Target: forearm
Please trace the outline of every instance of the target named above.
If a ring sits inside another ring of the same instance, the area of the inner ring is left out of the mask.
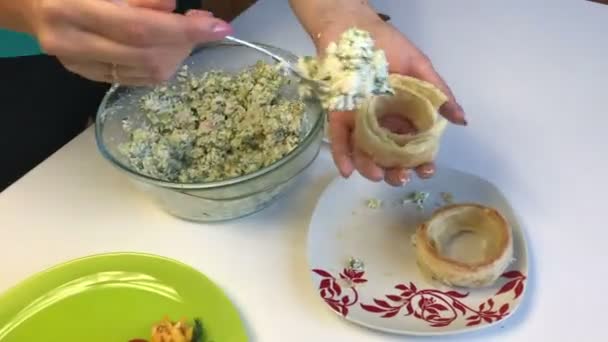
[[[304,28],[311,37],[316,45],[318,41],[318,35],[326,30],[330,27],[335,30],[345,30],[350,27],[355,26],[364,26],[371,22],[381,20],[367,0],[289,0],[292,8],[295,14]]]
[[[30,21],[33,14],[34,2],[37,0],[0,0],[0,28],[5,28],[10,30],[29,33],[33,33],[33,28]]]

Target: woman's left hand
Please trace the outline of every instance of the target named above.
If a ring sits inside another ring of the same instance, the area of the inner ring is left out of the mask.
[[[456,101],[450,89],[434,69],[430,60],[411,42],[393,26],[376,17],[374,18],[361,18],[356,27],[370,32],[374,38],[376,47],[385,51],[389,64],[390,72],[414,77],[431,83],[438,87],[448,96],[449,100],[440,109],[440,114],[453,123],[466,126],[465,113]],[[329,127],[333,159],[342,176],[347,178],[356,170],[365,177],[376,182],[383,180],[394,186],[404,185],[409,179],[409,170],[401,168],[389,169],[384,169],[376,164],[372,157],[354,148],[352,133],[355,123],[355,112],[334,112],[329,114]],[[319,52],[323,51],[330,42],[338,41],[342,33],[352,25],[343,23],[335,22],[330,24],[317,36],[316,45]],[[413,128],[401,120],[391,120],[382,123],[386,128],[404,133]],[[435,168],[433,163],[428,163],[414,168],[420,178],[429,178],[434,174]]]

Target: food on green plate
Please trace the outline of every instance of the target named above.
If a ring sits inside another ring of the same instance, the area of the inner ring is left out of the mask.
[[[366,98],[372,95],[389,94],[394,93],[388,82],[388,63],[384,51],[375,48],[373,40],[370,33],[356,28],[351,28],[342,34],[339,41],[330,43],[326,49],[324,58],[317,58],[308,56],[300,59],[298,63],[298,68],[305,77],[317,81],[321,86],[315,90],[306,83],[302,83],[300,90],[303,96],[318,96],[324,108],[330,111],[340,111],[353,110],[360,106]]]
[[[440,139],[447,125],[447,121],[438,114],[438,108],[447,101],[447,96],[436,87],[430,83],[403,75],[391,74],[389,78],[389,83],[396,93],[392,96],[372,96],[357,110],[353,141],[357,148],[369,155],[378,165],[387,168],[399,167],[412,168],[433,161],[439,149]],[[409,122],[415,128],[413,133],[396,133],[380,125],[384,116],[389,117],[397,116]]]
[[[182,183],[192,183],[218,181],[252,173],[281,159],[299,145],[301,138],[305,106],[301,100],[282,97],[281,93],[289,83],[289,79],[280,70],[280,66],[259,62],[235,75],[220,71],[210,71],[198,76],[194,75],[185,68],[178,74],[178,83],[173,86],[158,86],[141,99],[139,108],[148,121],[139,127],[127,120],[123,124],[123,129],[129,133],[129,140],[118,147],[131,167],[144,174],[161,180]]]
[[[186,319],[182,319],[176,322],[170,320],[166,315],[163,319],[152,327],[151,336],[150,340],[138,339],[131,340],[128,342],[203,342],[204,340],[202,324],[199,319],[194,319],[193,323],[189,324]]]

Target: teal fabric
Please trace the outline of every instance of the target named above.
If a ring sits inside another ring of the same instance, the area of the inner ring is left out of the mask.
[[[0,58],[5,57],[13,57],[34,55],[38,55],[43,53],[35,38],[29,35],[5,30],[0,28]],[[199,8],[201,7],[201,0],[177,0],[177,12],[182,13],[186,12],[188,9]],[[7,1],[21,1],[19,0],[4,0]]]
[[[0,29],[0,58],[5,57],[15,57],[42,54],[41,49],[35,38],[27,34],[9,31],[8,30]]]

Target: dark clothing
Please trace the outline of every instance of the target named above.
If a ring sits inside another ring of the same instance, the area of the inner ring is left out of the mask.
[[[76,136],[85,128],[88,118],[93,117],[108,85],[89,81],[65,70],[55,58],[45,55],[10,58],[0,58],[0,125],[0,191],[23,175]]]
[[[192,9],[197,9],[201,7],[202,1],[200,0],[179,0],[177,1],[176,12],[184,14],[187,10]]]

